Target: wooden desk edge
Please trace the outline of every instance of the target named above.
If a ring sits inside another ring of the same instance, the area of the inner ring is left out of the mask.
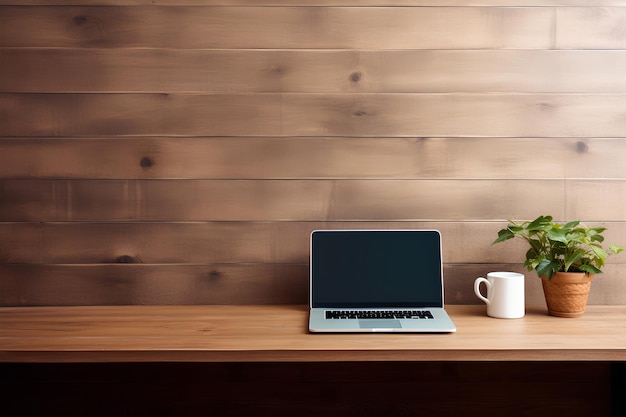
[[[234,349],[207,346],[200,348],[178,344],[156,346],[152,349],[130,348],[122,346],[105,347],[96,345],[88,348],[74,347],[70,344],[55,349],[44,343],[37,348],[29,342],[11,346],[7,343],[12,336],[15,340],[20,331],[37,332],[24,323],[20,308],[9,308],[3,311],[8,314],[4,324],[12,324],[19,332],[14,334],[9,329],[0,340],[0,362],[41,363],[118,362],[350,362],[453,361],[626,361],[626,346],[621,346],[611,335],[612,343],[605,345],[599,343],[597,347],[585,343],[577,347],[565,346],[534,346],[506,347],[485,345],[449,348],[445,346],[421,349],[412,349],[405,346],[392,346],[388,349],[373,345],[370,349],[359,346],[344,345],[344,349],[331,346],[326,350],[324,344],[284,347],[276,343],[272,346],[248,346],[240,344]],[[28,309],[22,310],[35,316],[34,323],[41,324],[49,314],[57,312],[61,325],[73,327],[78,319],[67,320],[67,313],[87,312],[89,316],[110,318],[112,311],[118,320],[128,320],[125,315],[130,312],[139,312],[137,317],[151,317],[155,311],[161,312],[151,330],[170,319],[189,325],[194,336],[207,330],[207,322],[221,318],[222,312],[243,312],[243,318],[260,310],[276,313],[288,312],[298,325],[285,327],[297,337],[303,336],[298,329],[306,324],[306,306],[244,306],[240,308],[236,306],[213,307],[209,306],[181,307],[170,306],[166,307],[130,307],[56,308]],[[590,309],[589,319],[592,325],[603,322],[603,315],[609,313],[613,324],[607,329],[613,332],[620,327],[626,312],[626,306],[600,306]],[[521,331],[518,326],[534,326],[543,320],[544,315],[533,312],[527,321],[499,321],[488,318],[490,325]],[[460,323],[463,317],[482,322],[482,306],[453,306],[449,309],[456,313]],[[562,326],[572,326],[579,319],[554,319],[565,320]],[[476,332],[471,340],[484,336],[484,332]],[[216,316],[206,315],[208,310],[221,312]],[[89,329],[88,322],[82,323],[84,329]],[[616,340],[624,340],[624,332]],[[210,322],[209,327],[218,325]]]
[[[622,350],[618,351],[604,350],[514,350],[493,350],[449,351],[441,350],[395,351],[388,351],[101,351],[0,351],[0,363],[80,363],[177,362],[181,363],[190,362],[300,362],[468,362],[529,361],[540,362],[544,361],[579,362],[591,361],[602,362],[626,362],[626,352]]]

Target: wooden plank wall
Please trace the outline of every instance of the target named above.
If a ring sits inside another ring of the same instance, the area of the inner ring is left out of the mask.
[[[475,303],[472,280],[490,270],[522,270],[524,246],[517,243],[489,245],[506,219],[530,219],[542,214],[609,227],[608,241],[626,245],[626,57],[626,1],[404,0],[40,0],[0,0],[0,305],[271,303],[307,303],[308,234],[315,228],[439,228],[443,235],[447,303]],[[626,304],[626,256],[611,258],[604,275],[594,281],[590,303]],[[539,281],[527,272],[528,303],[543,304]]]

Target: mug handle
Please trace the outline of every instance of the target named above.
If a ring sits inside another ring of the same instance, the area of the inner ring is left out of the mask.
[[[483,281],[488,288],[492,285],[491,284],[488,280],[483,277],[480,277],[475,280],[474,285],[474,291],[477,297],[482,300],[482,301],[488,305],[490,304],[490,301],[480,293],[480,285]]]

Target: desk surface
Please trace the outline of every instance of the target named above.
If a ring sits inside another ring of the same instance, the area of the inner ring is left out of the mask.
[[[523,361],[527,360],[626,361],[626,306],[589,306],[583,317],[574,319],[555,318],[540,310],[529,310],[523,319],[504,320],[485,317],[485,306],[447,306],[448,310],[458,330],[452,334],[309,334],[307,330],[308,309],[304,306],[118,306],[114,307],[30,307],[0,308],[0,362],[253,362],[276,361],[297,362],[336,361]]]

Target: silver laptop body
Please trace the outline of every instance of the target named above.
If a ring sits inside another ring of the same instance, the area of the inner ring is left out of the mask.
[[[404,332],[447,333],[456,331],[456,327],[444,309],[443,270],[440,232],[436,230],[314,230],[310,236],[310,272],[309,303],[310,307],[309,332]]]

